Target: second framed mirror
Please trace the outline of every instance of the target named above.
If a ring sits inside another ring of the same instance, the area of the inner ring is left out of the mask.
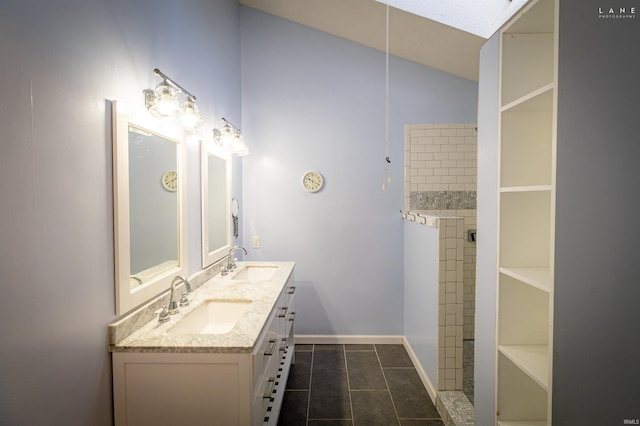
[[[202,176],[202,264],[204,268],[221,259],[226,255],[231,247],[231,159],[228,153],[218,151],[202,140],[201,144]]]

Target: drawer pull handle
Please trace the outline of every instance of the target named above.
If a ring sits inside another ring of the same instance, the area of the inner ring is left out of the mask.
[[[264,394],[263,397],[265,399],[271,399],[271,395],[273,394],[275,386],[275,377],[270,377],[268,380],[267,389]]]
[[[295,288],[295,286],[291,286],[289,289],[288,294],[291,295],[295,293],[296,286]]]
[[[289,321],[293,322],[295,321],[295,317],[296,313],[295,311],[293,312],[291,312],[290,316]]]
[[[279,313],[279,317],[282,318],[286,317],[286,312],[287,314],[288,307],[282,307],[278,308],[283,312],[280,314]]]
[[[269,343],[271,346],[264,353],[265,356],[269,356],[273,355],[277,343],[277,339],[271,339],[270,338]]]

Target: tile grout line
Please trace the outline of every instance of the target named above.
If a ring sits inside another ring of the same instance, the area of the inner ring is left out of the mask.
[[[397,422],[398,425],[402,425],[401,424],[393,397],[392,397],[390,389],[385,372],[380,359],[377,346],[374,343],[374,350],[384,379],[386,388],[393,407]]]
[[[351,415],[351,425],[355,425],[354,411],[353,408],[351,393],[351,389],[349,377],[349,372],[347,364],[346,350],[346,346],[343,344],[342,346],[344,362],[345,362],[345,370],[347,382],[347,386],[349,398],[349,402]]]
[[[313,369],[315,350],[315,344],[312,345],[311,358],[310,364],[309,379],[309,386],[307,400],[307,406],[306,413],[305,426],[308,426],[309,420],[311,392],[311,388],[313,376]]]

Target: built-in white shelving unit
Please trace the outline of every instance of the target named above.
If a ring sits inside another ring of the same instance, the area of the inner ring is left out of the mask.
[[[499,139],[500,155],[498,253],[497,352],[496,404],[497,424],[502,426],[547,425],[551,423],[552,340],[553,318],[553,250],[554,244],[557,69],[557,0],[534,0],[529,3],[508,23],[501,29]]]

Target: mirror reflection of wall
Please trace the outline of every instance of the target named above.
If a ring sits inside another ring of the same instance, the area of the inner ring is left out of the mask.
[[[209,179],[208,192],[209,208],[208,210],[209,230],[208,229],[210,251],[229,244],[228,232],[227,191],[227,161],[215,155],[208,154],[208,181]]]
[[[178,210],[177,185],[172,185],[177,167],[177,144],[172,141],[129,125],[129,186],[131,275],[145,282],[155,275],[178,265]]]

